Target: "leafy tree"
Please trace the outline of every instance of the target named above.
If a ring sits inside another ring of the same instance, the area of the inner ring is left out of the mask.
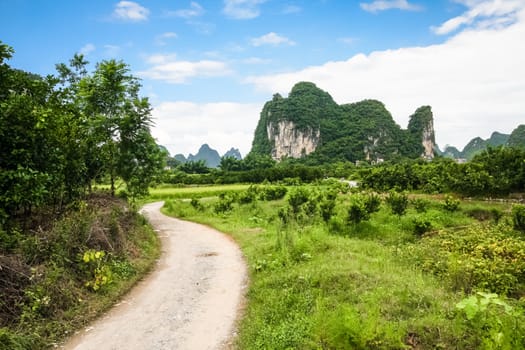
[[[238,171],[243,170],[243,161],[236,158],[232,156],[227,156],[225,157],[221,157],[219,168],[223,171]]]
[[[206,165],[206,164],[205,160],[199,160],[195,161],[188,161],[182,164],[178,167],[178,169],[188,174],[204,174],[209,173],[209,169]]]

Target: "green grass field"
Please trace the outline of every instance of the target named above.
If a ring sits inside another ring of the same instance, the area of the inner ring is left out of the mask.
[[[237,184],[232,185],[227,185],[213,186],[209,185],[203,186],[176,187],[170,186],[160,186],[150,189],[150,194],[149,198],[153,200],[179,199],[188,198],[194,198],[215,197],[222,193],[229,193],[240,192],[247,189],[250,185]]]
[[[155,199],[162,199],[162,192],[177,199],[167,201],[163,211],[168,214],[209,225],[229,234],[239,243],[249,265],[250,285],[247,294],[248,305],[241,323],[237,345],[238,349],[522,349],[525,345],[524,299],[519,297],[525,290],[521,265],[511,260],[525,257],[525,242],[509,227],[508,204],[462,203],[453,211],[445,211],[442,199],[426,198],[423,206],[412,201],[404,215],[393,215],[383,198],[379,211],[372,213],[369,219],[356,224],[347,220],[349,209],[359,196],[337,186],[304,186],[309,198],[294,211],[290,209],[297,192],[297,188],[289,187],[285,199],[267,201],[258,199],[264,185],[248,191],[248,186],[222,186],[176,189],[164,188],[153,194]],[[338,191],[331,217],[325,221],[321,216],[330,191]],[[204,192],[207,200],[197,200]],[[208,198],[222,192],[220,197]],[[495,291],[500,294],[481,294]],[[424,228],[423,234],[415,228]]]

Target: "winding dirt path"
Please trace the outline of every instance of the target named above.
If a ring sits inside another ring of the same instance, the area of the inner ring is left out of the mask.
[[[65,345],[65,349],[94,349],[98,350],[115,349],[189,349],[193,350],[208,349],[223,349],[229,345],[235,333],[235,323],[242,299],[246,281],[246,268],[239,248],[228,236],[205,226],[168,217],[160,213],[162,202],[145,205],[142,210],[158,233],[162,240],[163,254],[154,272],[136,286],[130,293],[105,316],[81,332]]]

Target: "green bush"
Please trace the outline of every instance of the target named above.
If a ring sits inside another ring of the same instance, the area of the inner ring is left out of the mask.
[[[358,224],[363,221],[370,220],[370,213],[367,208],[366,203],[363,197],[358,195],[354,195],[351,199],[350,207],[348,209],[347,218],[347,222],[354,224]]]
[[[204,207],[200,201],[199,199],[195,198],[191,198],[190,203],[191,206],[195,209],[201,211],[205,208]]]
[[[215,203],[213,207],[214,213],[219,214],[223,214],[229,212],[233,209],[233,204],[235,200],[233,196],[229,195],[219,195],[219,200]]]
[[[432,229],[432,223],[428,220],[424,218],[416,217],[418,218],[413,219],[414,228],[414,232],[417,236],[421,236]]]
[[[519,231],[523,233],[525,233],[525,206],[523,205],[514,205],[512,208],[512,217],[513,225],[514,229]]]
[[[460,201],[450,195],[446,195],[443,203],[443,207],[446,211],[450,212],[454,212],[458,210],[460,205]]]
[[[295,214],[299,213],[302,205],[307,202],[308,202],[310,194],[308,190],[304,187],[298,187],[289,192],[288,199],[288,203]]]
[[[264,186],[260,188],[259,194],[259,198],[266,201],[277,200],[281,199],[285,196],[287,192],[287,188],[283,186]]]
[[[523,310],[517,310],[495,293],[490,293],[478,292],[462,300],[455,305],[460,317],[464,319],[469,328],[469,333],[465,336],[472,339],[472,343],[479,344],[478,348],[483,349],[523,349],[525,346],[525,336],[523,323],[524,319],[523,314]]]
[[[416,198],[412,200],[411,199],[411,203],[415,209],[418,213],[425,213],[428,209],[430,205],[431,204],[429,200],[422,198]]]
[[[386,199],[386,203],[390,206],[392,213],[396,215],[401,216],[405,214],[408,207],[408,196],[404,193],[397,192],[393,191],[390,191]]]
[[[326,222],[328,222],[331,218],[333,216],[336,204],[336,203],[335,199],[324,197],[319,204],[319,208],[322,219]]]
[[[364,204],[367,211],[370,214],[374,213],[379,211],[381,204],[381,197],[378,195],[374,193],[370,193],[364,197]]]
[[[521,239],[514,237],[509,237],[505,227],[483,226],[474,225],[459,233],[444,230],[438,235],[423,238],[414,245],[407,245],[405,249],[406,257],[412,264],[416,264],[425,271],[433,273],[443,279],[452,290],[460,290],[468,293],[474,290],[482,290],[505,295],[516,296],[525,295],[525,247],[525,242]]]

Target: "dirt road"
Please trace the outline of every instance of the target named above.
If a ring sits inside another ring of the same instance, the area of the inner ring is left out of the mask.
[[[246,280],[246,268],[240,251],[234,242],[227,236],[208,227],[168,217],[160,213],[162,202],[145,205],[143,211],[162,239],[163,253],[158,265],[153,273],[139,284],[116,306],[104,317],[82,331],[66,345],[64,349],[94,349],[98,350],[121,349],[221,349],[227,347],[235,331],[234,326],[242,298]]]

